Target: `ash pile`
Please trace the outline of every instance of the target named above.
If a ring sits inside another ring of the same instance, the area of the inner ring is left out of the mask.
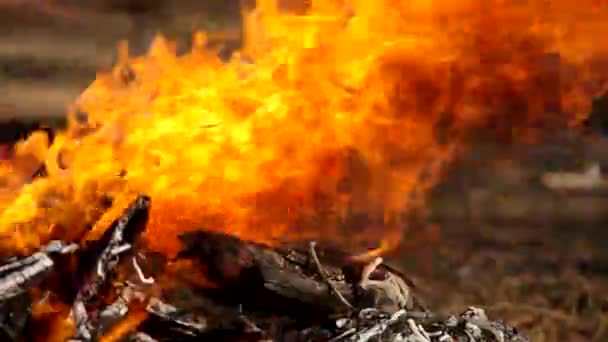
[[[489,320],[482,309],[471,307],[459,315],[442,315],[429,310],[415,294],[415,286],[401,273],[383,262],[381,257],[353,258],[332,247],[313,242],[279,248],[250,243],[228,235],[205,232],[188,233],[182,237],[182,250],[175,260],[168,260],[147,250],[138,237],[146,225],[151,199],[141,194],[99,240],[79,245],[56,240],[31,255],[6,258],[0,268],[0,341],[39,341],[73,341],[311,341],[401,341],[405,342],[494,341],[528,341],[525,336],[503,322]],[[57,321],[68,322],[69,328],[57,329]]]

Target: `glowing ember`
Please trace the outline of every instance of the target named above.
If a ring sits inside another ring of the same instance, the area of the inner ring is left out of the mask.
[[[550,7],[540,0],[518,7],[497,1],[350,1],[312,1],[309,16],[280,14],[274,1],[259,1],[257,8],[244,15],[246,45],[241,53],[225,64],[205,49],[205,35],[197,35],[192,53],[177,58],[170,44],[158,37],[147,56],[133,59],[125,56],[112,74],[100,75],[77,102],[67,131],[59,135],[50,147],[38,134],[22,145],[14,162],[2,166],[3,178],[0,229],[4,234],[0,247],[12,253],[25,252],[53,238],[77,240],[98,236],[138,191],[152,197],[152,210],[146,234],[150,247],[172,256],[178,251],[178,233],[200,229],[227,232],[244,239],[270,243],[304,238],[331,239],[348,248],[362,241],[381,241],[383,250],[397,245],[404,228],[402,214],[420,203],[411,201],[411,193],[422,194],[437,181],[442,162],[450,160],[470,129],[486,126],[516,102],[517,120],[523,128],[544,116],[546,99],[559,99],[564,122],[574,123],[589,109],[590,96],[597,90],[587,66],[592,55],[603,53],[597,45],[608,31],[607,10],[593,5],[596,1],[552,1]],[[554,92],[539,86],[538,67],[549,52],[561,54],[560,73],[570,65],[575,72],[562,77]],[[45,162],[48,176],[29,182],[25,159]],[[439,133],[447,116],[448,144],[442,144]]]

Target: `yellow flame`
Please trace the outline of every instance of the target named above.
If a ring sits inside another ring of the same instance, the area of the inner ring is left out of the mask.
[[[185,231],[201,229],[225,232],[259,242],[307,238],[332,239],[349,248],[366,241],[384,241],[384,246],[398,246],[405,223],[401,215],[422,203],[409,198],[412,193],[424,194],[439,178],[442,162],[454,158],[454,147],[465,142],[466,132],[500,118],[502,109],[519,105],[517,120],[524,125],[544,115],[544,99],[558,97],[565,114],[555,119],[570,122],[588,111],[591,73],[585,74],[591,57],[606,52],[601,43],[608,30],[607,10],[592,6],[592,0],[544,2],[535,0],[519,6],[507,1],[402,1],[396,0],[312,1],[307,16],[281,13],[275,0],[262,0],[254,10],[244,12],[244,48],[226,63],[205,49],[206,35],[196,34],[193,52],[177,57],[172,44],[158,37],[146,57],[130,58],[125,52],[113,73],[100,75],[78,100],[75,107],[89,116],[86,123],[72,112],[68,130],[59,135],[50,148],[35,135],[23,144],[19,153],[45,162],[49,176],[9,188],[0,218],[1,248],[12,252],[32,249],[51,238],[82,239],[91,227],[96,226],[87,238],[94,238],[135,192],[145,192],[152,197],[152,210],[146,236],[151,247],[171,255],[180,247],[176,236]],[[539,65],[547,52],[559,52],[564,66],[571,66],[576,73],[564,76],[554,92],[538,86]],[[438,141],[439,125],[447,113],[452,122],[447,145]],[[0,168],[5,179],[15,174],[13,164]],[[114,209],[105,215],[112,197]]]

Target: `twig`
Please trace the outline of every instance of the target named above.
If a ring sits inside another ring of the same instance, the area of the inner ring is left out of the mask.
[[[472,342],[476,341],[476,338],[472,335],[470,331],[466,330],[464,330],[464,333],[467,337],[470,342]]]
[[[476,325],[478,328],[491,332],[494,336],[497,342],[504,342],[504,336],[503,332],[500,331],[494,327],[492,325],[489,321],[485,320],[473,319],[474,320],[469,320],[470,323]]]
[[[134,342],[158,342],[158,341],[147,334],[140,332],[137,333],[130,337],[129,341]]]
[[[135,239],[145,226],[150,205],[150,199],[147,195],[140,194],[129,206],[123,213],[119,219],[115,221],[102,239],[103,247],[95,258],[95,263],[91,272],[85,273],[85,277],[83,283],[80,287],[73,304],[72,310],[70,315],[76,326],[76,333],[70,341],[90,341],[93,337],[93,323],[86,307],[95,300],[103,286],[120,261],[122,254],[130,250]],[[94,317],[96,321],[100,317]]]
[[[419,339],[420,342],[430,342],[430,339],[422,333],[420,329],[413,319],[408,319],[407,322],[410,329],[415,337]]]
[[[383,263],[383,258],[381,257],[376,257],[364,267],[361,275],[360,284],[363,286],[368,282],[371,275],[378,266]]]
[[[357,334],[357,341],[361,342],[365,342],[375,340],[384,334],[388,330],[386,329],[392,330],[393,325],[403,319],[406,314],[406,310],[399,310],[392,315],[386,321],[384,319],[370,327],[365,329]],[[423,340],[420,342],[429,342],[424,340]]]
[[[440,315],[436,313],[421,311],[409,311],[406,313],[406,317],[411,318],[415,320],[444,320],[448,318],[443,315]]]
[[[445,333],[441,335],[438,340],[440,342],[449,342],[453,341],[453,339],[449,334]]]
[[[355,328],[351,328],[342,333],[329,340],[328,342],[335,342],[339,341],[348,336],[355,334],[357,331],[357,329]]]
[[[136,256],[132,256],[132,263],[138,277],[140,281],[144,284],[154,284],[156,280],[152,277],[146,277],[143,272],[136,259]]]
[[[425,329],[422,324],[417,324],[419,331],[426,339],[430,341],[431,339],[430,335],[429,334]]]
[[[243,312],[243,305],[239,303],[237,310],[238,315],[237,316],[238,318],[245,326],[248,329],[247,332],[262,333],[263,333],[263,330],[258,327],[255,323],[247,318]]]
[[[608,316],[604,315],[602,315],[599,322],[598,327],[595,332],[591,340],[592,342],[596,342],[600,341],[601,338],[604,337],[606,331],[608,327]]]
[[[316,242],[312,240],[309,245],[309,252],[312,259],[317,269],[317,271],[323,280],[334,293],[339,300],[347,307],[352,310],[355,309],[353,305],[347,301],[341,293],[337,289],[325,273],[319,260],[315,250]]]
[[[206,331],[208,328],[207,322],[201,322],[196,319],[184,314],[181,310],[171,304],[165,303],[158,298],[151,298],[146,307],[146,312],[174,326],[185,335],[196,336]]]

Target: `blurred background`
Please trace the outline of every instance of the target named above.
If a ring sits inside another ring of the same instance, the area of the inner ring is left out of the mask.
[[[128,39],[132,55],[145,52],[155,33],[161,32],[178,43],[178,48],[184,50],[189,46],[193,30],[204,29],[213,33],[209,40],[222,40],[228,49],[238,46],[240,37],[240,0],[212,1],[182,0],[171,1],[163,0],[44,0],[38,1],[16,0],[0,0],[0,133],[2,141],[13,139],[11,134],[1,132],[29,130],[29,126],[43,122],[51,127],[62,126],[67,105],[95,78],[96,71],[110,70],[116,57],[117,42]]]
[[[534,341],[608,341],[608,183],[601,170],[608,165],[608,144],[603,136],[607,127],[608,99],[600,96],[596,101],[588,124],[590,134],[565,130],[541,144],[518,144],[494,137],[483,138],[451,168],[443,182],[435,188],[431,196],[431,211],[419,227],[410,227],[415,232],[395,259],[414,280],[431,305],[444,310],[459,310],[468,305],[486,306],[491,313],[527,330]],[[158,31],[177,42],[179,51],[188,49],[194,29],[210,31],[210,39],[223,46],[222,54],[228,54],[240,44],[240,0],[37,0],[0,0],[0,146],[0,157],[6,153],[11,143],[38,127],[58,128],[63,127],[66,108],[95,77],[96,71],[110,70],[116,58],[116,45],[121,40],[128,39],[132,54],[142,54]]]

